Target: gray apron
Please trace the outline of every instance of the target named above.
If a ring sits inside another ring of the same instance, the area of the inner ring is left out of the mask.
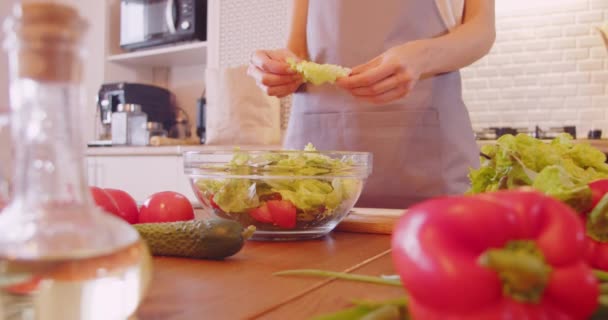
[[[361,151],[373,153],[373,171],[357,204],[362,207],[405,208],[415,203],[438,195],[463,193],[469,186],[467,176],[469,168],[478,166],[478,151],[467,110],[461,97],[461,81],[459,72],[450,72],[419,81],[413,91],[404,98],[386,105],[378,106],[358,101],[346,92],[333,85],[305,86],[295,93],[284,147],[291,149],[301,149],[310,141],[320,150]],[[310,60],[320,63],[330,63],[351,67],[364,63],[394,46],[418,39],[437,37],[448,31],[433,0],[309,0],[307,38]]]

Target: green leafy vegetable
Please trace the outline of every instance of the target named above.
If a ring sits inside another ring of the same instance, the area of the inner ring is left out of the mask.
[[[549,143],[523,134],[516,135],[505,135],[498,139],[495,145],[486,145],[481,148],[482,155],[480,168],[471,170],[469,174],[471,185],[468,193],[472,194],[527,186],[531,186],[563,201],[580,212],[586,210],[590,205],[591,192],[588,186],[588,182],[608,177],[608,167],[605,155],[600,151],[587,144],[574,142],[571,136],[567,134],[562,134]]]
[[[301,74],[304,78],[304,82],[309,82],[315,85],[320,85],[326,83],[334,83],[339,78],[348,76],[352,70],[337,65],[329,64],[319,64],[308,61],[303,61],[297,62],[293,59],[288,59],[287,62],[293,70]]]
[[[231,161],[226,165],[213,169],[231,174],[245,176],[256,175],[260,178],[253,179],[247,178],[211,179],[201,178],[196,181],[196,185],[203,193],[212,194],[214,203],[224,212],[237,213],[244,213],[260,205],[265,195],[279,194],[283,200],[288,200],[295,205],[302,219],[309,221],[314,220],[317,215],[329,216],[344,203],[356,198],[363,186],[363,179],[349,177],[357,174],[357,170],[349,159],[333,158],[319,152],[309,143],[302,152],[270,152],[258,154],[236,151]]]

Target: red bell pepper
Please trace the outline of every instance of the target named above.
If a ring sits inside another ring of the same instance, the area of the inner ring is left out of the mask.
[[[409,309],[413,319],[433,320],[548,319],[587,319],[598,306],[599,286],[590,267],[584,261],[585,234],[584,227],[576,213],[566,205],[552,198],[533,191],[503,191],[472,196],[436,198],[411,207],[395,227],[392,243],[394,264],[410,297]]]
[[[608,236],[608,221],[605,219],[608,218],[608,208],[606,208],[606,203],[600,203],[602,199],[608,192],[608,179],[601,179],[593,182],[589,184],[592,194],[592,211],[583,214],[583,220],[586,224],[587,228],[587,261],[592,267],[608,271],[608,239],[605,238]]]

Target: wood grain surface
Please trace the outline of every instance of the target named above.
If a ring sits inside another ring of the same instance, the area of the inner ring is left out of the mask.
[[[335,271],[346,271],[356,267],[367,272],[390,272],[390,266],[386,253],[390,246],[390,236],[386,235],[334,232],[327,237],[317,240],[293,242],[263,242],[251,241],[236,255],[224,261],[193,260],[170,258],[155,258],[152,284],[148,294],[137,314],[138,320],[217,319],[254,319],[275,316],[271,311],[276,309],[276,316],[289,312],[284,310],[293,304],[296,311],[305,307],[299,301],[309,301],[316,296],[312,293],[334,282],[326,279],[308,278],[291,278],[272,276],[275,272],[292,269],[319,269]],[[314,306],[308,314],[294,314],[284,319],[307,319],[306,315],[330,309],[331,305]],[[384,262],[370,270],[362,268],[367,264],[381,257]],[[352,293],[350,288],[361,288],[355,283],[345,284],[344,299]]]

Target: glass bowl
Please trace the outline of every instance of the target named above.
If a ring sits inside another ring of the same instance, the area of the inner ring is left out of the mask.
[[[255,240],[298,240],[322,237],[332,231],[337,225],[352,209],[359,197],[372,168],[372,157],[371,153],[326,151],[236,151],[194,151],[184,153],[185,173],[189,178],[193,191],[206,213],[222,218],[238,221],[244,226],[254,225],[257,230],[251,239]]]

